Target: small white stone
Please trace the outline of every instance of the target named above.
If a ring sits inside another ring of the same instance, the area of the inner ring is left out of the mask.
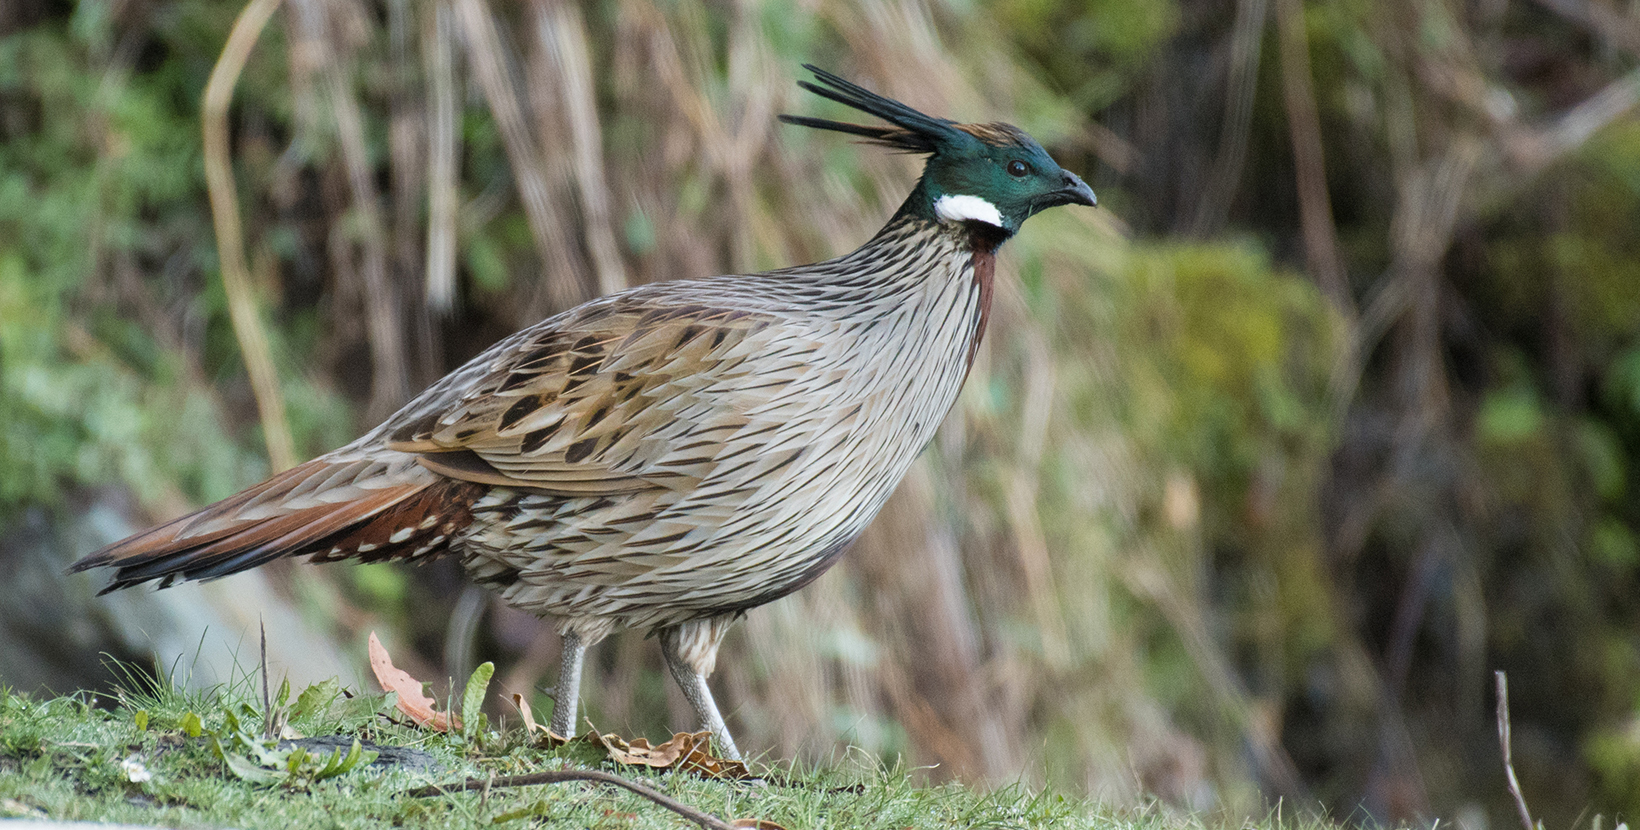
[[[979,221],[998,227],[1004,227],[1004,222],[998,209],[990,202],[980,197],[971,195],[954,195],[946,194],[936,200],[934,207],[936,215],[940,220],[948,223],[965,220]]]

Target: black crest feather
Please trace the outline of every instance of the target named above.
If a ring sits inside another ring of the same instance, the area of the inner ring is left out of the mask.
[[[825,87],[805,81],[797,82],[800,87],[817,95],[878,117],[895,125],[891,127],[863,125],[802,116],[780,114],[779,119],[785,123],[861,136],[871,142],[906,152],[923,154],[936,152],[941,143],[949,140],[956,132],[956,122],[926,115],[902,103],[872,92],[839,76],[810,64],[802,67],[812,73]]]

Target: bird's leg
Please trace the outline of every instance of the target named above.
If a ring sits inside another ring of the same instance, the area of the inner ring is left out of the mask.
[[[741,755],[724,721],[706,681],[715,664],[718,647],[729,625],[738,615],[733,615],[689,622],[661,630],[659,636],[665,660],[671,674],[694,709],[701,726],[710,731],[724,757],[733,760],[741,760]]]
[[[563,631],[562,636],[562,652],[560,673],[555,693],[556,698],[550,728],[553,733],[564,738],[573,737],[578,703],[578,695],[587,644],[579,634],[573,631]]]

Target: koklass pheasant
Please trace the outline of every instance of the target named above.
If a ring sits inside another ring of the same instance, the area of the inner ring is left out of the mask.
[[[1079,177],[1060,168],[1036,141],[1008,124],[961,124],[922,113],[808,65],[822,86],[800,81],[802,88],[889,122],[879,127],[784,115],[786,123],[847,133],[896,150],[928,155],[922,177],[885,227],[856,251],[824,262],[763,273],[653,283],[594,300],[508,337],[432,386],[364,437],[197,512],[106,547],[73,565],[116,569],[108,591],[142,583],[223,577],[282,557],[309,556],[312,561],[458,558],[470,578],[520,609],[555,621],[564,643],[552,730],[571,734],[585,650],[615,630],[638,627],[657,632],[668,668],[726,756],[739,755],[706,683],[727,626],[750,609],[796,591],[827,569],[872,520],[956,400],[987,324],[997,248],[1036,212],[1063,204],[1095,205],[1095,195]]]

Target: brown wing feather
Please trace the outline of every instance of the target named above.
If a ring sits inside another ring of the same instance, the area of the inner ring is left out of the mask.
[[[751,372],[739,348],[750,334],[770,321],[753,313],[686,305],[660,307],[618,301],[546,327],[510,344],[507,352],[494,358],[487,373],[465,388],[464,394],[432,412],[417,408],[401,425],[388,424],[387,447],[402,452],[420,454],[422,466],[445,477],[481,484],[512,487],[575,497],[630,493],[648,489],[688,487],[694,480],[689,471],[655,465],[671,430],[683,435],[692,417],[734,418],[721,399],[705,400],[702,390]]]

